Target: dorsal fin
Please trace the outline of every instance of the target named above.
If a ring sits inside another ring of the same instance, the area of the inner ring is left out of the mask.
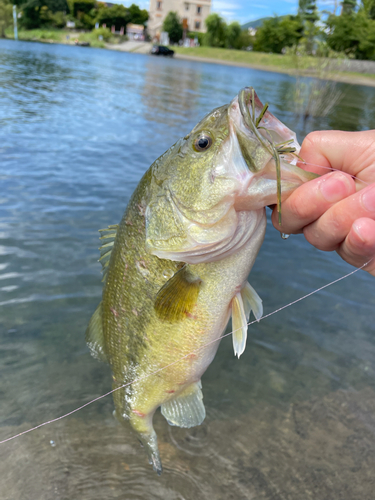
[[[109,262],[114,243],[117,233],[118,225],[111,225],[107,228],[99,230],[100,236],[100,240],[102,240],[102,244],[99,248],[100,252],[100,256],[99,261],[102,265],[102,269],[103,277],[102,281],[105,281]]]
[[[179,321],[184,318],[187,314],[191,314],[197,301],[201,283],[201,280],[193,277],[185,265],[169,280],[165,284],[159,291],[156,298],[154,307],[157,314],[160,319],[174,322]]]

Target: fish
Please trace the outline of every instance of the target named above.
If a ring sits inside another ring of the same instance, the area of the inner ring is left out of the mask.
[[[86,333],[88,347],[95,358],[109,363],[113,376],[113,395],[116,419],[132,429],[145,449],[150,463],[158,475],[163,472],[152,416],[159,407],[169,425],[189,428],[203,424],[206,414],[203,398],[201,377],[215,357],[220,338],[228,323],[232,319],[234,354],[239,358],[245,349],[250,312],[258,321],[263,315],[262,300],[247,280],[263,241],[266,228],[266,206],[282,202],[295,188],[317,176],[297,166],[299,147],[295,134],[268,111],[268,105],[263,106],[253,87],[246,87],[228,104],[218,107],[208,114],[184,137],[180,139],[154,162],[141,179],[130,200],[120,223],[100,230],[102,244],[100,248],[104,282],[102,298],[89,323]]]

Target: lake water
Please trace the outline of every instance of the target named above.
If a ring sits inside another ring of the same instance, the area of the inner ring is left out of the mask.
[[[287,75],[226,66],[91,49],[0,40],[0,320],[0,440],[65,413],[112,389],[109,368],[90,357],[83,337],[89,319],[101,297],[98,229],[118,222],[140,177],[155,159],[195,125],[208,111],[231,100],[241,87],[251,84],[280,120],[296,130],[301,140],[309,130],[331,128],[358,130],[375,127],[375,89],[338,84],[341,99],[326,116],[312,116],[303,124],[292,98],[296,81]],[[217,356],[202,379],[207,418],[202,426],[189,430],[170,427],[158,411],[154,420],[164,467],[164,474],[157,478],[134,436],[114,421],[111,395],[67,418],[0,446],[0,496],[2,500],[129,499],[198,500],[202,499],[331,500],[373,499],[375,463],[375,280],[362,271],[354,275],[249,328],[248,347],[239,361],[234,356],[230,337],[222,341]],[[300,235],[283,241],[269,223],[266,238],[251,276],[251,282],[263,300],[266,314],[353,270],[334,253],[323,253],[309,246]]]

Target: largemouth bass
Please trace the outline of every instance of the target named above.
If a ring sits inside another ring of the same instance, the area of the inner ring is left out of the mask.
[[[249,316],[252,310],[256,320],[262,316],[262,301],[247,280],[264,238],[266,223],[265,206],[276,203],[278,187],[281,200],[302,183],[315,176],[294,165],[299,148],[295,134],[274,117],[261,103],[252,88],[245,88],[227,105],[221,106],[210,113],[189,133],[155,161],[144,175],[130,200],[120,224],[102,230],[101,260],[104,271],[103,297],[90,322],[86,334],[87,341],[93,356],[110,364],[113,375],[115,414],[120,422],[128,422],[146,449],[150,463],[158,474],[163,472],[152,420],[158,406],[169,424],[184,427],[200,426],[205,417],[202,392],[201,377],[215,356],[219,339],[232,316],[234,354],[239,357],[245,349]]]

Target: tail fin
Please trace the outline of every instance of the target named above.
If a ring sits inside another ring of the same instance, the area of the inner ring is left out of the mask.
[[[154,411],[152,413],[146,414],[136,410],[130,411],[129,419],[122,416],[120,412],[116,408],[114,414],[121,423],[130,422],[132,428],[146,452],[148,456],[149,463],[153,466],[154,471],[160,476],[163,470],[157,442],[157,436],[153,428],[152,422]]]
[[[139,438],[147,453],[149,462],[153,466],[153,470],[160,476],[163,470],[160,456],[157,442],[157,438],[156,434],[154,430],[152,430],[152,433],[148,434],[143,433],[138,435],[138,439]]]

